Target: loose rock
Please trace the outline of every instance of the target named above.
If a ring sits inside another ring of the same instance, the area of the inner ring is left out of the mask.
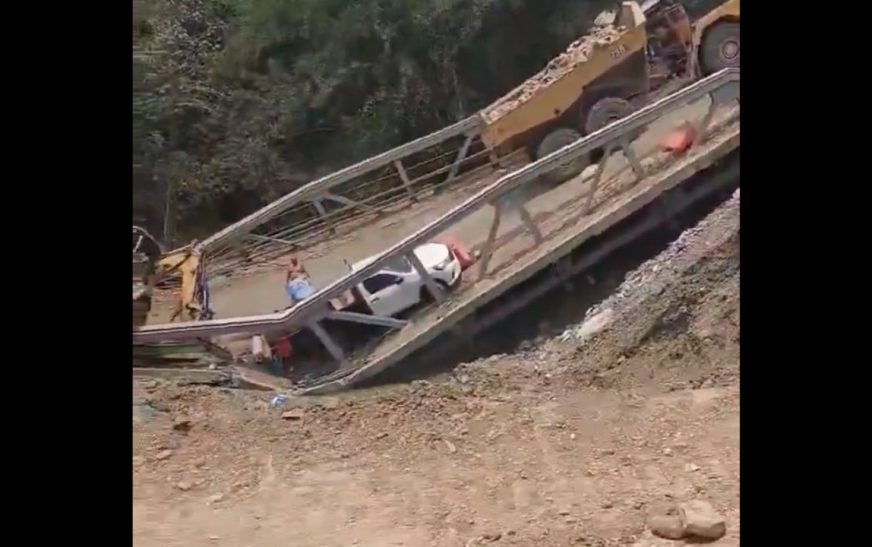
[[[680,517],[676,515],[655,515],[648,518],[648,525],[652,532],[657,536],[669,539],[682,539],[685,535],[685,529]]]
[[[171,457],[173,453],[172,450],[167,449],[160,452],[156,455],[156,460],[161,461],[165,460]]]
[[[695,500],[679,504],[679,512],[681,521],[688,534],[701,538],[710,539],[717,539],[725,535],[726,531],[725,518],[717,513],[709,503],[701,500]]]
[[[172,428],[177,431],[184,432],[189,432],[192,426],[192,422],[189,418],[185,417],[177,417],[174,421]]]
[[[179,490],[186,491],[190,490],[193,486],[193,484],[187,481],[181,481],[176,484],[176,486]]]
[[[213,495],[208,498],[208,503],[211,504],[219,503],[225,499],[225,495],[223,493],[219,493]]]
[[[304,416],[304,410],[301,408],[295,408],[282,413],[281,418],[285,420],[301,420]]]

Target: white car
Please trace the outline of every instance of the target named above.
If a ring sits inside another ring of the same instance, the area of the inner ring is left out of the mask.
[[[411,308],[430,297],[421,276],[404,255],[386,264],[383,268],[367,278],[357,286],[361,295],[367,302],[373,314],[383,316],[393,316]],[[439,243],[426,243],[415,248],[414,254],[419,259],[430,276],[445,289],[453,288],[460,284],[462,270],[459,260],[447,245]],[[357,271],[374,261],[374,256],[351,265],[351,271]]]

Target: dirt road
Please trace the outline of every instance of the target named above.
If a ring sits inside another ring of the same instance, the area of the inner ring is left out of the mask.
[[[292,400],[277,408],[269,408],[270,394],[137,382],[134,386],[134,544],[138,546],[383,546],[674,545],[678,542],[655,538],[646,527],[646,516],[665,504],[696,499],[708,500],[727,521],[727,534],[715,545],[739,545],[739,291],[738,198],[733,199],[686,233],[666,251],[631,274],[617,292],[592,311],[593,319],[518,354],[492,357],[459,367],[449,379],[359,391],[332,398]]]

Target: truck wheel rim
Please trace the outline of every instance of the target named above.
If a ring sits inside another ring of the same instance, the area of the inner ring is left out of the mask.
[[[721,56],[724,60],[729,61],[733,61],[739,56],[740,50],[740,46],[738,41],[732,38],[726,40],[722,43],[720,48]]]

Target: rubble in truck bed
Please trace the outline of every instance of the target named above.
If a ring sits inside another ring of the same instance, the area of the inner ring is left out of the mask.
[[[604,25],[596,27],[588,34],[572,42],[566,51],[551,60],[543,70],[526,80],[523,84],[481,111],[484,121],[489,124],[493,123],[519,106],[527,102],[539,91],[573,70],[577,65],[587,62],[592,56],[595,50],[605,48],[617,41],[626,30],[623,26]]]

